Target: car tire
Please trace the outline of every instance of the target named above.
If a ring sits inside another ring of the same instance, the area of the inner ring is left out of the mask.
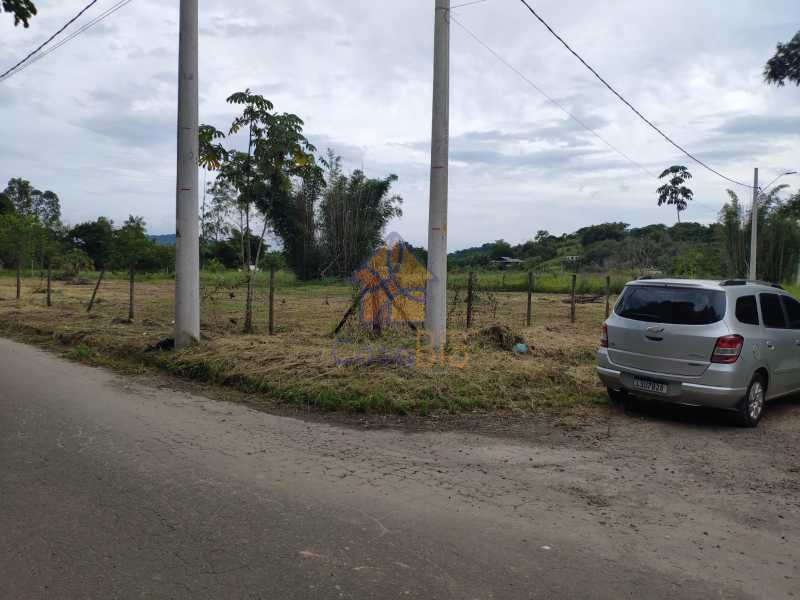
[[[740,426],[745,427],[756,427],[763,416],[767,386],[762,375],[755,375],[748,387],[746,395],[742,400],[738,409],[737,416],[737,421]]]
[[[607,391],[609,398],[613,404],[621,406],[625,406],[629,398],[629,394],[625,390],[621,389],[615,389],[611,387],[607,387]]]

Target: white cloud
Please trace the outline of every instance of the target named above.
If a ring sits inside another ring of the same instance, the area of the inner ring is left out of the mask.
[[[405,199],[403,219],[392,226],[415,245],[426,241],[431,90],[433,13],[431,0],[343,0],[333,3],[310,0],[230,0],[224,3],[201,2],[201,121],[225,126],[234,114],[224,98],[247,86],[269,97],[280,111],[294,112],[304,118],[309,136],[322,153],[329,146],[343,154],[346,168],[364,168],[374,176],[399,175],[397,190]],[[175,117],[177,56],[177,3],[136,0],[97,27],[0,86],[0,125],[4,134],[0,152],[0,181],[20,175],[61,194],[64,216],[74,223],[103,214],[121,222],[129,213],[142,214],[154,232],[168,232],[174,228]],[[776,0],[765,5],[745,0],[659,3],[627,2],[606,3],[539,1],[537,8],[609,81],[674,138],[732,177],[749,182],[755,165],[765,176],[798,167],[799,89],[767,87],[760,74],[777,41],[789,39],[797,29],[795,0]],[[576,125],[455,26],[452,32],[450,242],[453,249],[499,238],[522,242],[540,228],[560,233],[601,221],[623,221],[636,225],[672,220],[673,214],[655,206],[656,183]],[[457,11],[460,20],[561,103],[653,172],[679,161],[693,169],[695,199],[686,217],[708,222],[715,218],[729,185],[681,157],[597,82],[518,3],[494,0]],[[0,16],[0,66],[11,64],[69,18],[77,7],[53,0],[39,0],[40,14],[29,29],[13,28],[9,16]],[[101,2],[88,18],[104,9]]]

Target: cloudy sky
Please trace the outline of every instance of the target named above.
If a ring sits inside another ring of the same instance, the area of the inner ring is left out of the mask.
[[[225,129],[235,112],[224,102],[228,94],[248,87],[272,100],[278,109],[302,116],[309,139],[322,151],[330,146],[343,156],[346,169],[363,168],[371,176],[399,175],[396,191],[404,198],[404,216],[391,227],[414,244],[426,242],[432,78],[433,0],[200,0],[200,120]],[[0,182],[19,175],[60,194],[65,220],[73,224],[105,214],[119,223],[130,214],[144,215],[152,234],[174,232],[174,206],[178,0],[134,0],[110,18],[31,67],[0,84]],[[787,41],[800,27],[798,0],[609,1],[535,0],[531,4],[611,83],[674,139],[732,178],[751,182],[753,166],[761,167],[762,183],[784,170],[800,168],[800,89],[765,86],[760,73],[778,41]],[[617,154],[540,95],[453,22],[451,68],[450,248],[456,249],[501,238],[517,243],[530,238],[541,228],[558,234],[599,222],[622,221],[635,225],[675,221],[674,212],[655,206],[656,180]],[[657,173],[670,164],[684,163],[693,171],[695,199],[685,218],[712,222],[732,185],[688,162],[613,97],[515,0],[490,0],[455,11],[456,18],[550,96],[647,170]],[[0,14],[0,65],[3,71],[73,16],[87,0],[36,0],[40,13],[29,29],[13,28],[10,16]],[[114,0],[100,0],[80,22],[85,22],[114,4]],[[800,178],[785,178],[796,188]]]

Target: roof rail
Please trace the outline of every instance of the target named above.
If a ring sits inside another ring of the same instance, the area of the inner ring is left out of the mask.
[[[739,286],[751,284],[758,285],[775,288],[783,290],[784,289],[780,284],[776,283],[769,282],[761,280],[739,279],[731,279],[720,282],[719,286]]]

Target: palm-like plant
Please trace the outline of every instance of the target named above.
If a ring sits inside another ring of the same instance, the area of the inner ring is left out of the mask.
[[[678,222],[680,223],[680,213],[686,209],[689,201],[693,199],[693,191],[685,185],[686,181],[692,178],[691,174],[685,166],[675,165],[666,169],[660,174],[659,179],[669,178],[667,183],[661,186],[657,189],[658,197],[658,206],[665,204],[675,206],[677,213]]]

